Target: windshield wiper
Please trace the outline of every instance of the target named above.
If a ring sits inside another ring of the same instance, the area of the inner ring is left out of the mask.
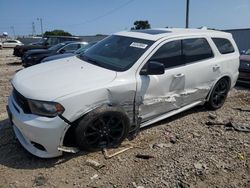
[[[101,63],[93,59],[88,57],[83,54],[81,54],[82,59],[96,65],[103,67]]]

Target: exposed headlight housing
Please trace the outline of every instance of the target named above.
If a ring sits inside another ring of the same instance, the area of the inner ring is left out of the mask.
[[[28,100],[28,102],[31,112],[32,113],[36,115],[48,117],[56,117],[58,115],[62,114],[64,112],[64,108],[61,104],[54,102],[50,102],[34,100]]]

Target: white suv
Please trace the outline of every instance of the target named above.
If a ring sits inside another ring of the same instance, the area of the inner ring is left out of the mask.
[[[37,65],[18,72],[12,80],[13,91],[8,100],[7,109],[17,137],[20,142],[30,153],[43,158],[55,157],[61,155],[63,150],[70,146],[75,146],[81,149],[94,150],[106,147],[118,146],[125,138],[136,133],[140,127],[146,126],[198,105],[204,104],[211,109],[219,109],[225,101],[229,90],[235,85],[238,76],[239,60],[239,52],[231,34],[212,30],[188,29],[151,29],[149,30],[136,30],[117,33],[106,38],[89,49],[82,55],[56,60],[50,63]]]

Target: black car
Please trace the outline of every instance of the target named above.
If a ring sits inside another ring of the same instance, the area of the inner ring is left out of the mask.
[[[82,39],[78,37],[66,36],[44,36],[42,40],[40,42],[33,44],[18,46],[15,47],[13,53],[13,55],[20,57],[22,57],[26,51],[33,49],[48,49],[48,48],[57,44],[60,43],[67,41],[81,41]]]
[[[46,57],[58,54],[71,53],[72,53],[78,49],[88,44],[89,43],[84,42],[80,42],[68,41],[67,42],[56,44],[58,45],[53,46],[48,49],[36,49],[27,51],[22,58],[22,64],[24,67],[28,67],[33,65],[41,63],[42,59],[46,58]]]
[[[73,53],[69,53],[59,54],[53,55],[45,58],[40,62],[42,63],[50,61],[59,59],[73,56],[78,55],[83,53],[92,46],[98,42],[96,41],[97,42],[93,42],[89,43],[86,45],[80,48]]]

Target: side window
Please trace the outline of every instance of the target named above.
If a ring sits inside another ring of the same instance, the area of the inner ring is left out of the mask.
[[[49,38],[48,38],[46,42],[49,46],[53,46],[59,43],[58,39],[53,37]]]
[[[222,38],[212,38],[213,41],[217,47],[220,53],[223,54],[233,53],[235,51],[232,44],[231,43],[228,39]]]
[[[70,44],[68,45],[63,48],[64,52],[73,52],[79,48],[80,48],[80,44]]]
[[[169,42],[160,47],[155,54],[151,57],[150,61],[156,61],[164,64],[165,68],[168,68],[183,65],[184,63],[182,60],[182,59],[181,40],[179,40],[175,41]]]
[[[80,48],[87,46],[87,44],[85,44],[81,43],[80,46]]]
[[[205,38],[196,38],[194,39],[185,39],[182,41],[183,53],[183,57],[185,61],[185,63],[189,63],[210,58],[214,56],[212,50],[210,46]]]

